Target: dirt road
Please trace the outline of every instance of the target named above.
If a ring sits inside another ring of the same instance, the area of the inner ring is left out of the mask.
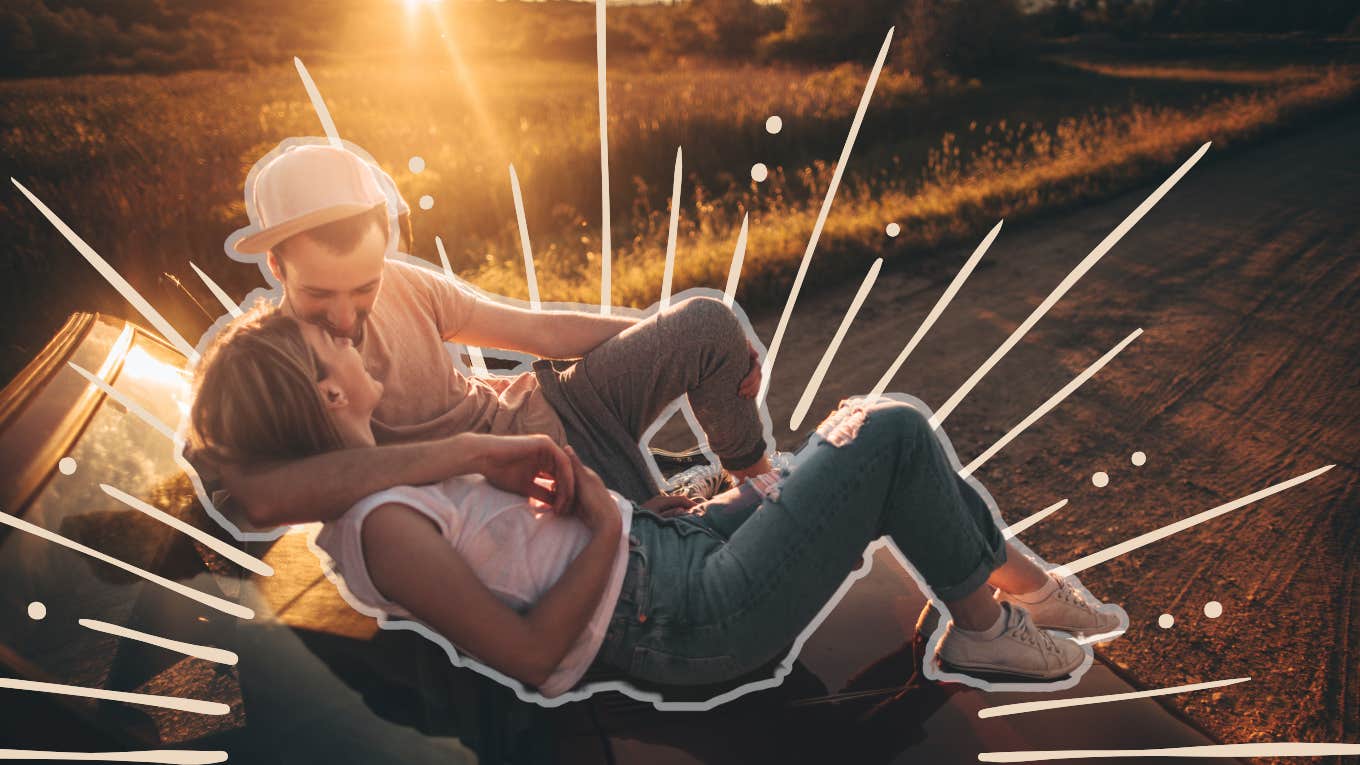
[[[1337,468],[1309,482],[1088,570],[1081,577],[1090,589],[1125,605],[1133,626],[1102,653],[1148,688],[1250,675],[1252,681],[1214,692],[1173,696],[1170,702],[1223,741],[1360,741],[1360,463],[1355,456],[1360,440],[1360,226],[1355,213],[1360,196],[1360,115],[1352,114],[1230,157],[1208,156],[1043,318],[946,420],[945,427],[962,460],[967,463],[1136,327],[1146,332],[1106,368],[977,471],[1012,523],[1064,497],[1071,503],[1022,535],[1025,542],[1052,563],[1067,562],[1329,463]],[[939,407],[1087,253],[1152,191],[1152,185],[1102,204],[1025,226],[1005,227],[981,265],[890,386]],[[968,244],[883,274],[846,337],[801,431],[808,429],[843,396],[867,392],[891,363],[974,247]],[[773,373],[769,404],[781,448],[793,445],[788,417],[859,285],[820,290],[810,283],[798,305]],[[751,317],[759,336],[768,344],[778,320],[778,310]],[[1222,616],[1210,619],[1203,609],[1211,600],[1222,604]],[[1109,474],[1107,487],[1092,484],[1097,470]],[[1134,451],[1147,453],[1146,465],[1131,464]],[[1167,630],[1157,625],[1162,613],[1176,620]]]

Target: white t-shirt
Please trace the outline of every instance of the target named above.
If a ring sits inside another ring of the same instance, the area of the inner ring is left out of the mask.
[[[362,613],[388,621],[394,619],[419,620],[399,605],[383,597],[371,581],[364,561],[361,532],[363,521],[371,511],[389,502],[410,506],[433,520],[445,540],[459,553],[494,596],[522,614],[551,587],[590,540],[591,532],[578,517],[535,514],[524,497],[500,490],[478,475],[455,476],[435,485],[397,487],[370,495],[337,519],[321,525],[313,544],[332,559],[324,569],[349,603]],[[550,698],[571,689],[590,666],[600,648],[619,595],[627,567],[632,504],[611,490],[623,522],[616,558],[602,597],[587,626],[538,692]]]

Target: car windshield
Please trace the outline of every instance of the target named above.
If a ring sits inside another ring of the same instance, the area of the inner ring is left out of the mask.
[[[204,664],[81,626],[82,619],[125,625],[194,642],[213,643],[224,616],[120,569],[27,533],[12,531],[0,537],[0,595],[5,613],[24,616],[0,620],[0,640],[36,677],[53,682],[122,691],[153,692],[154,686],[173,683],[183,687],[199,684],[177,674],[216,671]],[[107,484],[175,515],[186,516],[194,506],[194,491],[174,459],[174,443],[111,397],[105,397],[81,434],[21,514],[25,520],[125,562],[211,594],[223,594],[190,541],[173,529],[106,494],[100,484]],[[139,332],[111,385],[171,428],[176,427],[189,393],[181,356]],[[136,712],[152,718],[165,741],[165,728],[156,711]],[[30,603],[42,603],[41,609],[29,610]]]

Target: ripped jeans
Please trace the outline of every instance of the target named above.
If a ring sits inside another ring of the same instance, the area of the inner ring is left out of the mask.
[[[727,538],[701,515],[666,517],[639,508],[634,514],[626,579],[596,663],[648,682],[673,685],[718,683],[747,673],[777,658],[812,621],[862,558],[869,543],[887,534],[940,600],[956,600],[976,590],[1005,559],[1004,539],[983,497],[959,477],[921,410],[893,400],[881,399],[868,407],[847,401],[820,426],[784,474]]]

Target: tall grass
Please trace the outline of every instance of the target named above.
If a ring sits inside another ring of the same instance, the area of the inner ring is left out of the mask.
[[[916,252],[975,235],[996,222],[1094,198],[1163,173],[1206,139],[1220,148],[1356,96],[1356,69],[1295,64],[1277,74],[1158,78],[1145,62],[1125,73],[1107,62],[1092,72],[1068,63],[936,86],[928,95],[913,75],[890,66],[884,73],[821,241],[813,273],[860,272],[865,258]],[[320,134],[320,126],[290,65],[248,73],[200,72],[0,81],[0,152],[5,172],[31,188],[179,325],[192,332],[207,322],[159,276],[174,273],[212,305],[186,265],[191,259],[238,298],[261,283],[258,272],[224,257],[222,242],[245,223],[242,182],[255,160],[287,136]],[[416,254],[434,260],[433,235],[441,235],[460,275],[491,291],[527,296],[507,172],[512,162],[521,180],[543,299],[596,302],[600,265],[598,132],[593,65],[545,61],[521,66],[445,60],[387,62],[384,66],[320,65],[311,69],[343,136],[363,146],[391,173],[415,210]],[[686,171],[675,287],[723,285],[742,214],[752,215],[740,300],[750,308],[779,298],[796,269],[865,80],[864,68],[850,65],[824,70],[692,63],[670,67],[626,59],[611,64],[609,103],[614,257],[613,302],[645,306],[658,299],[675,147],[685,147]],[[128,308],[14,190],[0,196],[0,223],[5,249],[1,269],[6,374],[14,372],[70,311],[93,309],[128,315]],[[757,185],[748,170],[757,160],[771,166],[770,179]],[[773,113],[783,117],[784,131],[770,136],[762,126]],[[427,170],[412,174],[406,160],[423,156]],[[896,240],[882,233],[890,220],[903,227]],[[426,193],[435,199],[431,211],[414,205]]]

